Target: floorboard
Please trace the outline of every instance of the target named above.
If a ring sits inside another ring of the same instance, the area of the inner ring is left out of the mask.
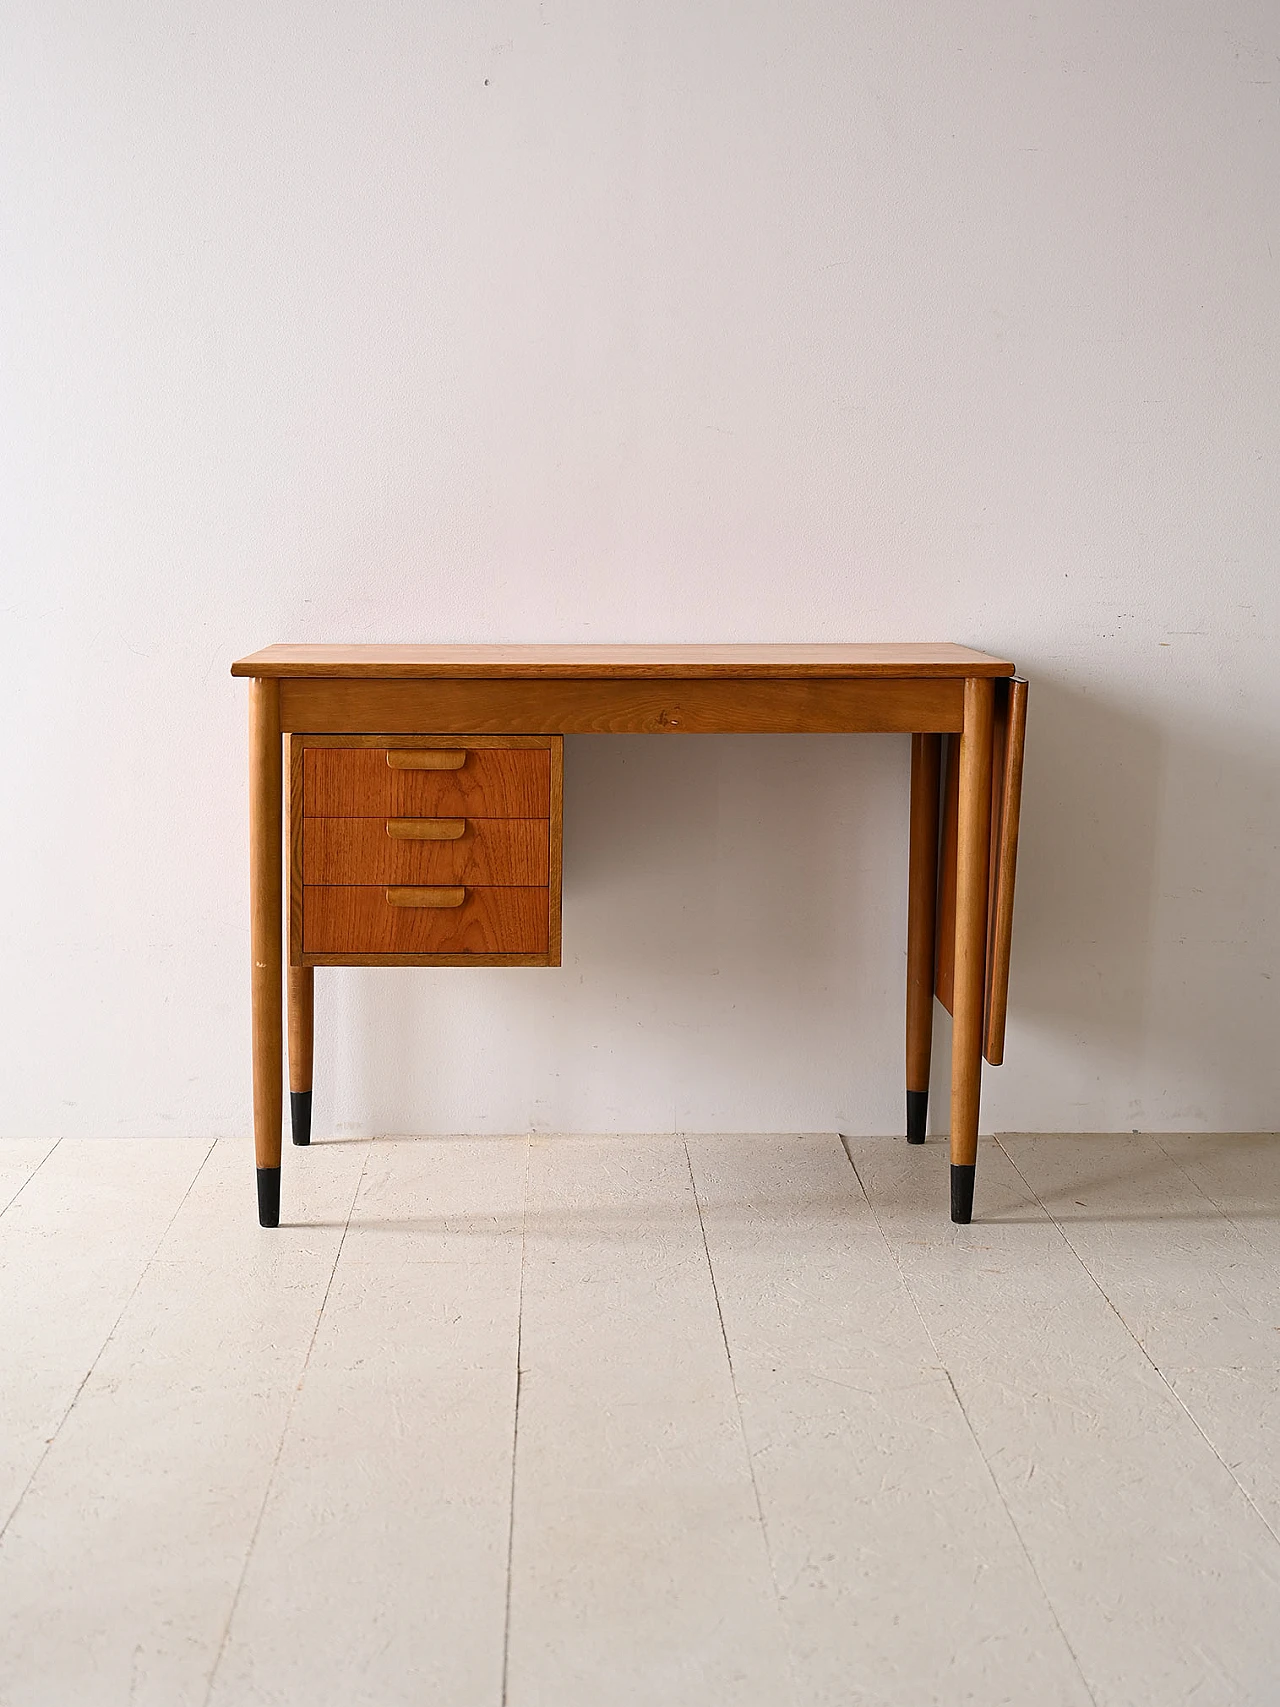
[[[1280,1535],[1280,1348],[1280,1136],[1254,1135],[1162,1135],[1157,1141],[1133,1135],[1045,1137],[1011,1134],[1000,1141],[1081,1261],[1272,1532]]]
[[[1270,1707],[1280,1671],[1280,1380],[1280,1153],[1274,1138],[1010,1138],[982,1144],[976,1222],[949,1223],[945,1145],[816,1136],[336,1140],[286,1154],[281,1228],[257,1227],[248,1141],[82,1141],[0,1147],[0,1477],[12,1514],[0,1544],[0,1707],[651,1707],[885,1707],[1036,1702],[1084,1707]]]
[[[1171,1702],[1266,1702],[1280,1672],[1280,1549],[1218,1457],[1002,1148],[982,1144],[980,1220],[956,1229],[938,1215],[947,1177],[945,1146],[859,1141],[848,1146],[1025,1547],[1099,1707],[1162,1707]],[[1157,1206],[1168,1189],[1169,1159],[1153,1144],[1136,1150],[1076,1147],[1069,1169],[1086,1210],[1093,1190],[1131,1225],[1133,1204],[1125,1198],[1127,1169],[1138,1169]],[[1215,1251],[1221,1230],[1211,1220],[1204,1236]]]
[[[302,1225],[267,1236],[255,1223],[252,1159],[243,1143],[218,1143],[169,1226],[43,1463],[0,1547],[0,1702],[16,1706],[201,1707],[206,1693],[325,1293],[363,1160],[362,1149],[320,1146],[292,1168],[286,1215]],[[99,1216],[119,1210],[115,1192],[129,1185],[142,1203],[156,1194],[188,1145],[118,1145],[116,1187],[102,1189],[97,1158],[79,1157],[86,1187],[98,1186]],[[87,1216],[77,1230],[81,1261],[93,1269],[98,1246],[110,1244],[102,1224]],[[50,1245],[67,1252],[72,1241],[50,1227]]]
[[[507,1699],[511,1707],[649,1707],[774,1706],[791,1700],[785,1641],[684,1147],[678,1138],[533,1141],[522,1319]]]
[[[209,1152],[209,1143],[186,1140],[105,1140],[64,1141],[32,1166],[39,1149],[32,1146],[17,1163],[20,1176],[0,1224],[0,1532],[4,1534],[24,1493]]]
[[[0,1140],[0,1218],[56,1147],[57,1140],[6,1138]]]
[[[797,1680],[797,1699],[808,1707],[844,1707],[845,1703],[1022,1702],[1088,1704],[1088,1694],[907,1288],[837,1136],[698,1138],[688,1144]]]
[[[277,1702],[329,1707],[501,1707],[527,1141],[522,1139],[426,1140],[377,1144],[355,1206],[288,1430],[211,1699],[217,1707]]]

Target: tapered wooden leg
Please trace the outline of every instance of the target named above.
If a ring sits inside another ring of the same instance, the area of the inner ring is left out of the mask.
[[[993,683],[989,678],[968,678],[964,687],[964,722],[960,739],[957,832],[955,965],[954,969],[951,1122],[951,1170],[952,1220],[963,1224],[971,1221],[978,1133],[985,996],[992,767]]]
[[[282,980],[282,764],[279,689],[278,681],[254,678],[250,683],[250,849],[253,1099],[259,1218],[262,1227],[277,1227],[279,1222],[283,1084]]]
[[[941,736],[917,734],[912,737],[911,771],[906,1010],[906,1098],[908,1143],[923,1143],[925,1139],[931,1056],[935,965]]]
[[[288,1016],[290,1107],[293,1144],[303,1146],[310,1144],[313,1058],[314,973],[312,967],[291,967],[288,971]]]

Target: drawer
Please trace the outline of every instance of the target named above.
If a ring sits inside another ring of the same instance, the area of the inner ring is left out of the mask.
[[[303,828],[303,881],[313,885],[358,885],[362,884],[546,886],[550,880],[550,824],[547,819],[455,818],[350,818],[305,818]]]
[[[550,896],[548,887],[487,887],[427,890],[423,898],[459,904],[393,904],[392,895],[411,901],[394,887],[366,885],[305,885],[303,892],[302,947],[307,954],[544,954],[549,950]]]
[[[386,748],[306,746],[303,755],[303,814],[308,817],[423,817],[444,816],[523,819],[548,818],[551,807],[551,754],[548,748],[396,747],[390,743]]]

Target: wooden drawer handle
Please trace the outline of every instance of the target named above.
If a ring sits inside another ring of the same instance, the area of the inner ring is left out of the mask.
[[[389,750],[386,755],[387,764],[392,768],[406,770],[454,770],[464,767],[467,755],[466,749],[442,750]]]
[[[386,820],[386,832],[389,837],[400,839],[435,841],[455,840],[463,836],[466,829],[466,820],[461,818],[406,818]]]
[[[462,887],[415,887],[388,887],[385,892],[387,903],[392,906],[410,908],[457,908],[465,902],[466,890]]]

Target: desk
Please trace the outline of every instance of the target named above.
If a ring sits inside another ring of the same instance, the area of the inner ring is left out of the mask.
[[[254,1126],[260,1223],[278,1226],[283,1105],[283,796],[288,776],[288,1020],[293,1143],[310,1142],[314,968],[333,965],[560,965],[561,748],[565,733],[896,733],[912,735],[906,994],[907,1137],[924,1140],[935,994],[953,1014],[950,1144],[952,1220],[972,1217],[982,1059],[1002,1060],[1027,691],[1008,662],[952,644],[836,646],[272,646],[234,663],[232,675],[250,678],[250,848]]]

